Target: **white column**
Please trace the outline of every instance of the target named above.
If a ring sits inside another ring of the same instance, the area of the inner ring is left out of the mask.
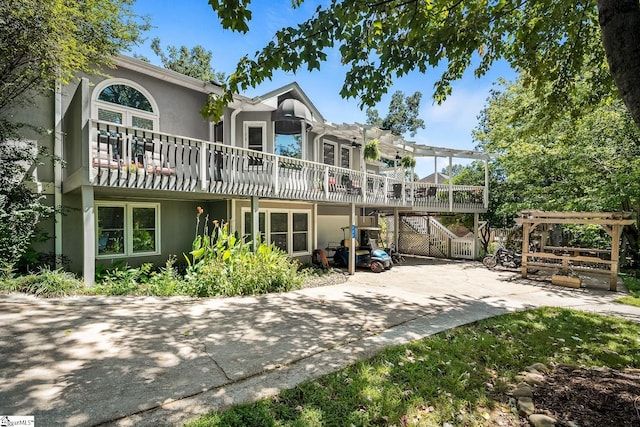
[[[434,183],[437,184],[438,184],[438,177],[437,160],[437,156],[434,156],[434,172],[435,170],[434,179]]]
[[[312,220],[313,224],[312,229],[312,250],[318,247],[318,232],[317,211],[317,207],[318,207],[317,203],[313,203],[312,216]]]
[[[489,174],[488,159],[485,159],[484,165],[485,167],[485,177],[484,198],[484,208],[486,209],[488,208],[489,198]]]
[[[251,233],[252,251],[256,251],[258,246],[257,239],[257,235],[259,232],[259,198],[256,196],[251,196]]]
[[[479,240],[478,236],[479,220],[479,213],[475,212],[474,215],[474,223],[473,227],[474,239],[474,243],[473,258],[477,260],[479,253]]]
[[[453,187],[452,166],[452,156],[449,156],[449,164],[448,168],[449,182],[449,211],[452,212],[453,210]]]
[[[94,192],[92,186],[82,185],[81,189],[83,224],[83,278],[86,285],[90,287],[95,284],[95,262],[96,240],[94,201]]]
[[[356,218],[356,214],[355,203],[351,203],[350,222],[351,228],[349,231],[349,236],[347,236],[351,241],[349,248],[348,274],[352,275],[355,274],[355,270],[356,252],[357,248],[355,242],[356,238],[355,237]]]
[[[201,187],[201,190],[206,191],[208,182],[207,165],[207,160],[208,144],[203,141],[199,143],[200,147],[199,160],[200,164],[199,165],[199,171]]]

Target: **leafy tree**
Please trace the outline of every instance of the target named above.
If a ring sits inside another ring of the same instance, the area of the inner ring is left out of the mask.
[[[13,121],[12,110],[35,100],[34,94],[53,89],[56,81],[67,83],[80,71],[89,72],[94,67],[111,64],[115,54],[137,42],[141,32],[148,28],[148,20],[135,15],[132,10],[133,0],[40,0],[3,0],[0,4],[0,109],[0,264],[4,271],[10,270],[27,248],[39,220],[52,212],[52,208],[45,205],[42,197],[32,192],[27,183],[29,179],[28,170],[42,159],[42,154],[26,142],[20,142],[20,128],[24,125]]]
[[[251,58],[245,55],[224,87],[225,95],[211,100],[202,110],[203,115],[216,119],[221,116],[224,106],[231,102],[233,93],[255,86],[272,77],[274,70],[295,71],[305,65],[308,70],[318,69],[327,56],[327,50],[339,48],[342,63],[349,67],[340,93],[345,98],[358,97],[365,106],[373,106],[396,78],[415,70],[423,72],[442,64],[447,66],[435,85],[434,98],[440,103],[451,91],[451,82],[461,77],[478,57],[479,61],[473,71],[480,77],[499,59],[505,59],[515,69],[525,71],[537,97],[562,112],[564,103],[575,86],[575,77],[580,75],[585,67],[595,64],[588,79],[588,88],[593,100],[614,95],[615,88],[606,63],[608,59],[617,86],[636,123],[640,124],[640,6],[638,0],[583,0],[576,2],[552,0],[511,0],[472,2],[453,0],[390,0],[370,3],[353,0],[333,0],[326,6],[319,6],[313,16],[305,22],[277,30],[273,40]],[[224,28],[244,32],[248,31],[252,15],[248,7],[250,0],[228,2],[211,0],[209,4],[217,13]],[[292,0],[292,7],[299,7],[305,0]]]
[[[519,82],[506,85],[504,92],[494,92],[491,101],[482,114],[481,126],[473,134],[480,144],[480,148],[498,154],[498,161],[504,169],[511,195],[506,201],[502,209],[508,212],[515,212],[524,209],[591,211],[613,211],[633,207],[637,209],[640,190],[640,133],[620,100],[600,102],[580,115],[573,114],[570,108],[553,121],[544,116],[544,107],[536,103],[534,92]],[[578,90],[569,100],[570,105],[581,105],[588,94],[586,90]]]
[[[458,175],[465,170],[465,166],[464,166],[460,164],[453,164],[450,171],[448,166],[442,168],[441,170],[441,174],[447,175],[451,177],[454,177]]]
[[[387,115],[384,119],[379,116],[378,110],[370,108],[366,110],[367,118],[367,123],[374,125],[384,130],[389,130],[393,135],[401,136],[408,132],[414,137],[419,128],[425,129],[424,120],[418,118],[420,103],[422,95],[418,90],[413,95],[405,97],[403,91],[396,91],[392,96],[389,106],[389,110]]]
[[[153,51],[160,59],[164,67],[182,74],[201,80],[209,82],[210,81],[221,82],[225,80],[224,73],[215,71],[211,65],[212,57],[212,52],[207,50],[202,45],[196,45],[190,49],[185,46],[178,48],[169,44],[166,49],[166,54],[162,49],[160,43],[160,39],[156,37],[152,40],[151,47]]]
[[[26,94],[52,89],[56,80],[67,82],[80,71],[89,71],[98,64],[111,64],[115,54],[128,48],[138,41],[141,33],[149,27],[147,20],[134,14],[132,8],[133,0],[94,0],[90,1],[72,0],[5,0],[0,3],[0,21],[2,28],[0,35],[0,119],[5,111],[19,103],[33,99]]]
[[[567,110],[552,120],[544,115],[544,107],[535,102],[535,93],[520,82],[505,84],[503,91],[494,91],[489,104],[482,113],[480,127],[473,133],[483,149],[498,154],[496,162],[504,173],[504,181],[498,186],[491,185],[490,199],[500,202],[489,207],[489,217],[509,217],[524,209],[575,211],[640,211],[640,131],[620,100],[604,100],[577,115],[573,106],[582,105],[590,95],[586,87],[578,80],[575,92],[569,97]],[[625,228],[625,236],[631,244],[631,252],[637,252],[638,232],[636,227]]]
[[[0,194],[0,273],[9,273],[29,246],[33,235],[35,226],[41,217],[52,213],[53,209],[43,204],[43,197],[31,191],[26,182],[30,179],[26,175],[28,165],[35,164],[38,160],[39,154],[34,147],[29,147],[27,143],[15,142],[6,142],[6,133],[14,134],[14,130],[5,124],[0,130]]]

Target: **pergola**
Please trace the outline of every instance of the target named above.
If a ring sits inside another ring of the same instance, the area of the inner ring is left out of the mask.
[[[623,226],[635,223],[630,213],[584,212],[549,212],[531,210],[520,212],[520,217],[515,222],[522,225],[522,277],[527,278],[527,267],[545,268],[553,270],[568,269],[609,275],[610,291],[616,291],[619,266],[620,239]],[[604,251],[591,248],[546,246],[546,238],[549,226],[562,224],[589,225],[587,224],[600,225],[612,239],[610,254],[610,259],[601,259],[597,254],[610,251]],[[532,252],[529,247],[529,236],[540,225],[544,226],[539,252]]]

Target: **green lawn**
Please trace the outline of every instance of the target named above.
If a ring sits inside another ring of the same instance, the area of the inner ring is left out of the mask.
[[[497,317],[454,329],[407,345],[389,348],[373,358],[356,364],[343,370],[283,391],[276,397],[234,407],[224,412],[215,412],[192,422],[189,426],[343,426],[412,425],[441,426],[445,423],[469,426],[485,425],[496,411],[511,412],[505,394],[507,386],[518,372],[534,362],[550,363],[559,362],[592,366],[608,366],[613,368],[640,367],[640,325],[628,321],[570,310],[545,308]]]
[[[621,275],[626,286],[629,291],[629,295],[618,299],[615,301],[617,302],[629,305],[640,307],[640,279],[632,276],[626,275]]]

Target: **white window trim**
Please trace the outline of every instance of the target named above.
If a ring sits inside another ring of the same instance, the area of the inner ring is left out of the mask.
[[[322,158],[322,163],[328,165],[330,165],[325,162],[324,153],[324,146],[325,144],[332,145],[334,148],[334,163],[330,166],[336,166],[339,159],[339,145],[337,142],[329,140],[323,140],[322,149],[321,148]]]
[[[311,228],[312,222],[312,209],[290,209],[269,208],[259,209],[258,213],[265,213],[265,244],[271,244],[271,230],[270,213],[287,213],[287,253],[292,256],[302,256],[311,254],[311,244],[312,232]],[[303,213],[307,214],[307,233],[308,237],[307,242],[307,249],[304,251],[293,252],[293,213]],[[243,235],[246,227],[246,223],[245,219],[246,213],[251,212],[250,208],[246,207],[241,209],[241,230]]]
[[[352,169],[353,165],[353,148],[349,146],[344,145],[340,145],[339,148],[339,152],[336,159],[338,163],[338,166],[343,167],[341,162],[342,158],[342,150],[346,148],[349,152],[349,162],[348,169]]]
[[[97,84],[94,89],[92,95],[92,106],[91,115],[96,121],[98,118],[98,109],[100,108],[120,113],[123,115],[123,122],[121,126],[128,127],[132,127],[132,116],[136,116],[142,118],[152,120],[154,131],[159,131],[159,110],[156,101],[146,89],[135,82],[127,79],[117,78],[105,80]],[[131,87],[141,92],[147,99],[151,105],[153,113],[99,100],[98,98],[100,94],[106,87],[117,84],[126,85]]]
[[[244,121],[243,124],[243,148],[249,149],[249,144],[248,140],[249,136],[249,131],[248,133],[249,128],[262,128],[262,152],[267,153],[267,135],[266,133],[267,125],[266,121]]]
[[[95,249],[96,259],[108,259],[130,257],[134,257],[153,256],[161,254],[160,227],[160,203],[124,202],[116,202],[100,201],[94,203],[96,242]],[[99,228],[98,207],[123,207],[125,212],[124,219],[124,253],[116,254],[98,254],[99,248]],[[155,208],[155,220],[156,224],[155,231],[155,237],[156,247],[155,251],[145,252],[133,252],[133,208]]]

